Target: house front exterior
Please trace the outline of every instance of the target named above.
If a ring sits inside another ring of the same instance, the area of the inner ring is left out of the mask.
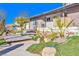
[[[63,12],[66,11],[67,13],[67,17],[71,18],[73,21],[73,22],[70,27],[77,27],[79,26],[79,4],[77,3],[71,3],[73,4],[68,4],[64,7],[66,8],[62,7],[58,8],[54,10],[52,10],[48,12],[43,13],[30,18],[30,29],[34,29],[39,27],[41,30],[45,30],[43,29],[48,30],[48,28],[53,28],[54,29],[56,27],[55,24],[54,16],[57,16],[62,17]],[[68,21],[70,20],[65,20],[65,23]],[[74,28],[74,29],[75,29],[76,28]],[[55,30],[56,32],[56,29]]]

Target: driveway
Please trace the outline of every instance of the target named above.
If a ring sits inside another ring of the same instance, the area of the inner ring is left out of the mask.
[[[40,55],[29,53],[31,52],[26,51],[27,48],[31,45],[35,43],[35,41],[31,40],[27,40],[29,41],[25,41],[14,43],[13,42],[11,46],[9,46],[3,47],[5,46],[1,47],[0,48],[0,55],[3,56],[38,56]]]

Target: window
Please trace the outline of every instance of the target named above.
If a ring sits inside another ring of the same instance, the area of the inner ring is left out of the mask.
[[[35,25],[37,25],[37,21],[35,21]]]
[[[49,18],[46,18],[47,23],[48,22],[53,21],[53,18],[47,17]]]
[[[47,21],[50,21],[50,18],[47,18]]]
[[[65,10],[64,15],[64,17],[67,17],[67,12]]]
[[[60,15],[62,17],[67,17],[67,13],[65,12]]]
[[[37,21],[35,21],[34,20],[33,25],[37,25]]]

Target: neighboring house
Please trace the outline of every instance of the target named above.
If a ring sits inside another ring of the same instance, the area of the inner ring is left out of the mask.
[[[15,20],[14,27],[15,27],[17,32],[17,30],[20,31],[21,30],[20,26]]]
[[[62,17],[63,12],[66,11],[67,12],[67,16],[71,18],[72,18],[73,22],[71,26],[76,27],[78,27],[79,25],[79,4],[77,3],[73,3],[71,4],[67,4],[66,3],[65,8],[63,6],[54,10],[49,11],[38,15],[34,16],[30,18],[30,29],[34,29],[38,27],[42,28],[40,29],[47,28],[52,28],[56,27],[54,21],[54,16],[57,16]],[[66,21],[68,21],[67,19]],[[66,23],[66,22],[65,21],[65,23]]]
[[[6,25],[7,29],[8,30],[13,30],[13,24],[8,24]]]

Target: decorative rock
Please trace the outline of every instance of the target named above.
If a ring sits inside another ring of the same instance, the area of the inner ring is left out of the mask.
[[[55,56],[56,52],[56,49],[53,47],[45,47],[42,52],[42,56]]]

